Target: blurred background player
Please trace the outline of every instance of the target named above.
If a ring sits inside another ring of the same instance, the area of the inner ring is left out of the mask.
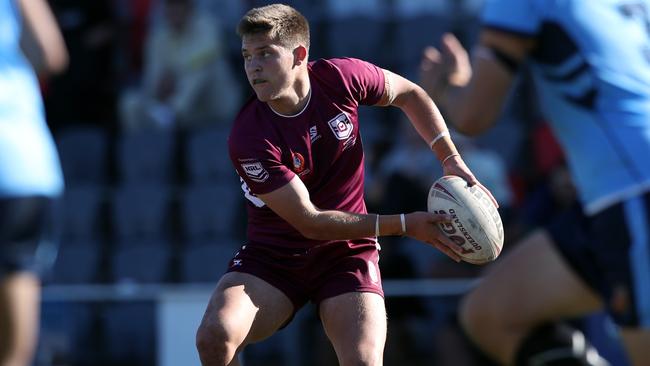
[[[55,198],[62,194],[63,182],[56,150],[45,121],[37,77],[30,62],[38,72],[60,72],[67,66],[67,53],[62,37],[47,3],[42,0],[0,0],[0,366],[24,366],[31,363],[38,334],[40,291],[39,271],[53,260],[53,241],[52,223]],[[29,61],[21,49],[21,37],[27,54]]]
[[[242,187],[248,201],[248,241],[236,255],[214,291],[197,334],[197,346],[204,365],[238,365],[237,356],[246,345],[267,338],[286,325],[307,301],[316,302],[324,329],[336,352],[340,365],[382,365],[386,332],[386,314],[379,270],[377,237],[384,235],[405,235],[430,244],[458,261],[453,242],[443,235],[436,223],[446,218],[425,212],[396,215],[367,214],[364,198],[364,159],[358,114],[358,105],[397,106],[408,116],[413,126],[430,145],[445,174],[461,176],[472,184],[479,184],[459,155],[435,105],[422,89],[410,81],[367,62],[349,58],[325,59],[308,62],[310,39],[308,22],[298,11],[286,5],[275,4],[249,10],[238,25],[246,76],[256,95],[248,100],[235,120],[229,139],[230,157],[243,182]]]
[[[465,298],[461,310],[461,322],[472,340],[484,351],[500,363],[521,365],[536,364],[597,365],[602,363],[589,346],[579,348],[580,334],[558,321],[591,313],[604,307],[620,327],[625,345],[633,365],[650,365],[647,350],[650,339],[650,166],[644,158],[650,155],[650,1],[589,1],[489,0],[485,3],[482,31],[470,65],[468,55],[455,37],[448,34],[442,38],[442,52],[428,47],[422,63],[422,85],[447,113],[452,124],[461,132],[473,135],[483,132],[495,123],[518,71],[526,64],[534,77],[541,106],[565,152],[582,206],[528,236],[509,255],[497,262],[480,285]]]
[[[240,103],[240,86],[232,76],[232,71],[227,61],[227,50],[217,20],[205,12],[197,10],[193,0],[164,0],[163,5],[164,16],[161,23],[153,27],[146,41],[144,60],[144,74],[140,90],[127,92],[123,95],[121,105],[121,120],[125,133],[144,129],[173,127],[183,129],[221,122],[233,117]]]

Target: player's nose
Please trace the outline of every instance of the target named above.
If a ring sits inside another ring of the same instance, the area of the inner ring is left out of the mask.
[[[253,59],[246,63],[246,69],[249,74],[252,74],[257,72],[261,72],[262,70],[261,64],[253,58]]]

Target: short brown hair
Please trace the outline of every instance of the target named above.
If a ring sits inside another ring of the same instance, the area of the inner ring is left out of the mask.
[[[273,39],[285,47],[292,48],[302,44],[309,50],[310,38],[309,24],[305,17],[295,9],[287,5],[281,4],[272,4],[265,6],[251,9],[241,19],[237,27],[237,34],[241,37],[254,34],[268,34]]]

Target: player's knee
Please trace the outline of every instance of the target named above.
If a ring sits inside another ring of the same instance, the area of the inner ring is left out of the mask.
[[[228,365],[236,356],[237,351],[240,345],[236,340],[234,336],[223,324],[217,323],[206,324],[202,323],[196,334],[196,346],[203,364],[210,365]]]
[[[464,297],[460,305],[458,317],[461,326],[465,332],[467,334],[474,339],[480,335],[480,331],[485,328],[490,328],[488,323],[490,318],[486,313],[486,305],[481,300],[480,295],[475,292],[471,292]]]
[[[341,366],[376,366],[382,364],[383,354],[383,349],[384,345],[377,342],[369,342],[340,356]]]

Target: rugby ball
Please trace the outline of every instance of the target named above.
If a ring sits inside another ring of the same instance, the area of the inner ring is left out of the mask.
[[[474,264],[484,264],[494,260],[498,257],[502,249],[504,237],[503,227],[501,219],[497,209],[487,193],[477,186],[470,187],[464,179],[460,177],[451,175],[442,177],[433,183],[430,189],[428,197],[428,211],[437,214],[448,214],[452,217],[451,222],[441,223],[439,228],[460,248],[459,252],[463,261]]]

